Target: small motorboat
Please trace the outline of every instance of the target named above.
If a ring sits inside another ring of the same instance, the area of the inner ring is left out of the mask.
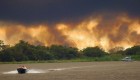
[[[18,67],[17,70],[19,74],[23,74],[27,73],[27,68],[24,66],[20,67]]]
[[[131,56],[126,56],[128,57],[125,57],[121,60],[124,61],[129,61],[127,62],[133,61],[131,58]]]

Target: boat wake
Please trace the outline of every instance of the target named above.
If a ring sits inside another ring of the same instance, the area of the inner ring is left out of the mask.
[[[29,74],[32,73],[30,74],[35,73],[47,73],[53,71],[60,71],[64,70],[73,69],[81,68],[94,67],[92,66],[85,66],[81,67],[75,67],[63,68],[49,69],[45,70],[39,69],[28,69],[27,74]],[[13,71],[3,72],[3,74],[18,74],[17,70],[11,70]]]
[[[31,69],[26,72],[28,73],[46,73],[47,71],[42,70],[38,69]],[[3,72],[3,74],[18,74],[17,70],[11,70],[13,71]]]
[[[19,73],[15,70],[11,71],[5,72],[2,73],[4,74],[17,74]]]
[[[64,70],[63,68],[59,68],[57,69],[50,69],[46,70],[36,69],[31,69],[27,70],[27,74],[34,73],[45,73],[53,71],[57,71]],[[3,72],[3,74],[18,74],[17,70],[13,70],[11,71]]]

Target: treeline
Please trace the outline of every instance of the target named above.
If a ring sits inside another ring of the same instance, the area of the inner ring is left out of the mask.
[[[102,49],[96,46],[97,47],[88,47],[82,50],[78,50],[78,48],[65,46],[59,45],[53,45],[49,47],[43,46],[37,45],[39,46],[32,45],[27,42],[26,42],[22,40],[18,41],[20,42],[16,44],[17,45],[11,47],[7,45],[4,45],[3,41],[0,40],[0,61],[3,62],[21,61],[33,61],[50,60],[67,60],[76,58],[85,57],[94,57],[92,58],[98,57],[102,57],[108,55],[116,54],[125,55],[140,55],[140,46],[136,46],[129,48],[125,50],[123,50],[120,46],[119,48],[115,48],[111,49],[108,53],[106,52]]]

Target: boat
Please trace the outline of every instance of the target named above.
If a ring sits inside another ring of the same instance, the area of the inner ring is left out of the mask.
[[[27,68],[24,66],[20,67],[18,67],[17,70],[19,74],[23,74],[27,73]]]
[[[133,61],[131,58],[131,56],[126,56],[128,57],[125,57],[121,60],[123,61],[127,61],[130,62],[128,61]]]

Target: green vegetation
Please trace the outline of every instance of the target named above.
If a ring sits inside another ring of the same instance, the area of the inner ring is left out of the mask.
[[[0,61],[1,63],[4,62],[20,63],[29,62],[27,63],[38,62],[36,63],[41,62],[81,62],[98,61],[120,61],[123,57],[128,56],[132,56],[132,59],[136,60],[140,60],[140,46],[134,46],[125,50],[121,47],[114,48],[110,50],[109,51],[108,53],[104,51],[104,50],[97,46],[95,47],[88,47],[84,49],[79,51],[77,48],[73,47],[64,46],[60,45],[53,45],[49,47],[43,46],[37,45],[39,46],[32,45],[27,42],[20,40],[16,45],[11,47],[8,45],[4,45],[3,41],[0,40]]]

